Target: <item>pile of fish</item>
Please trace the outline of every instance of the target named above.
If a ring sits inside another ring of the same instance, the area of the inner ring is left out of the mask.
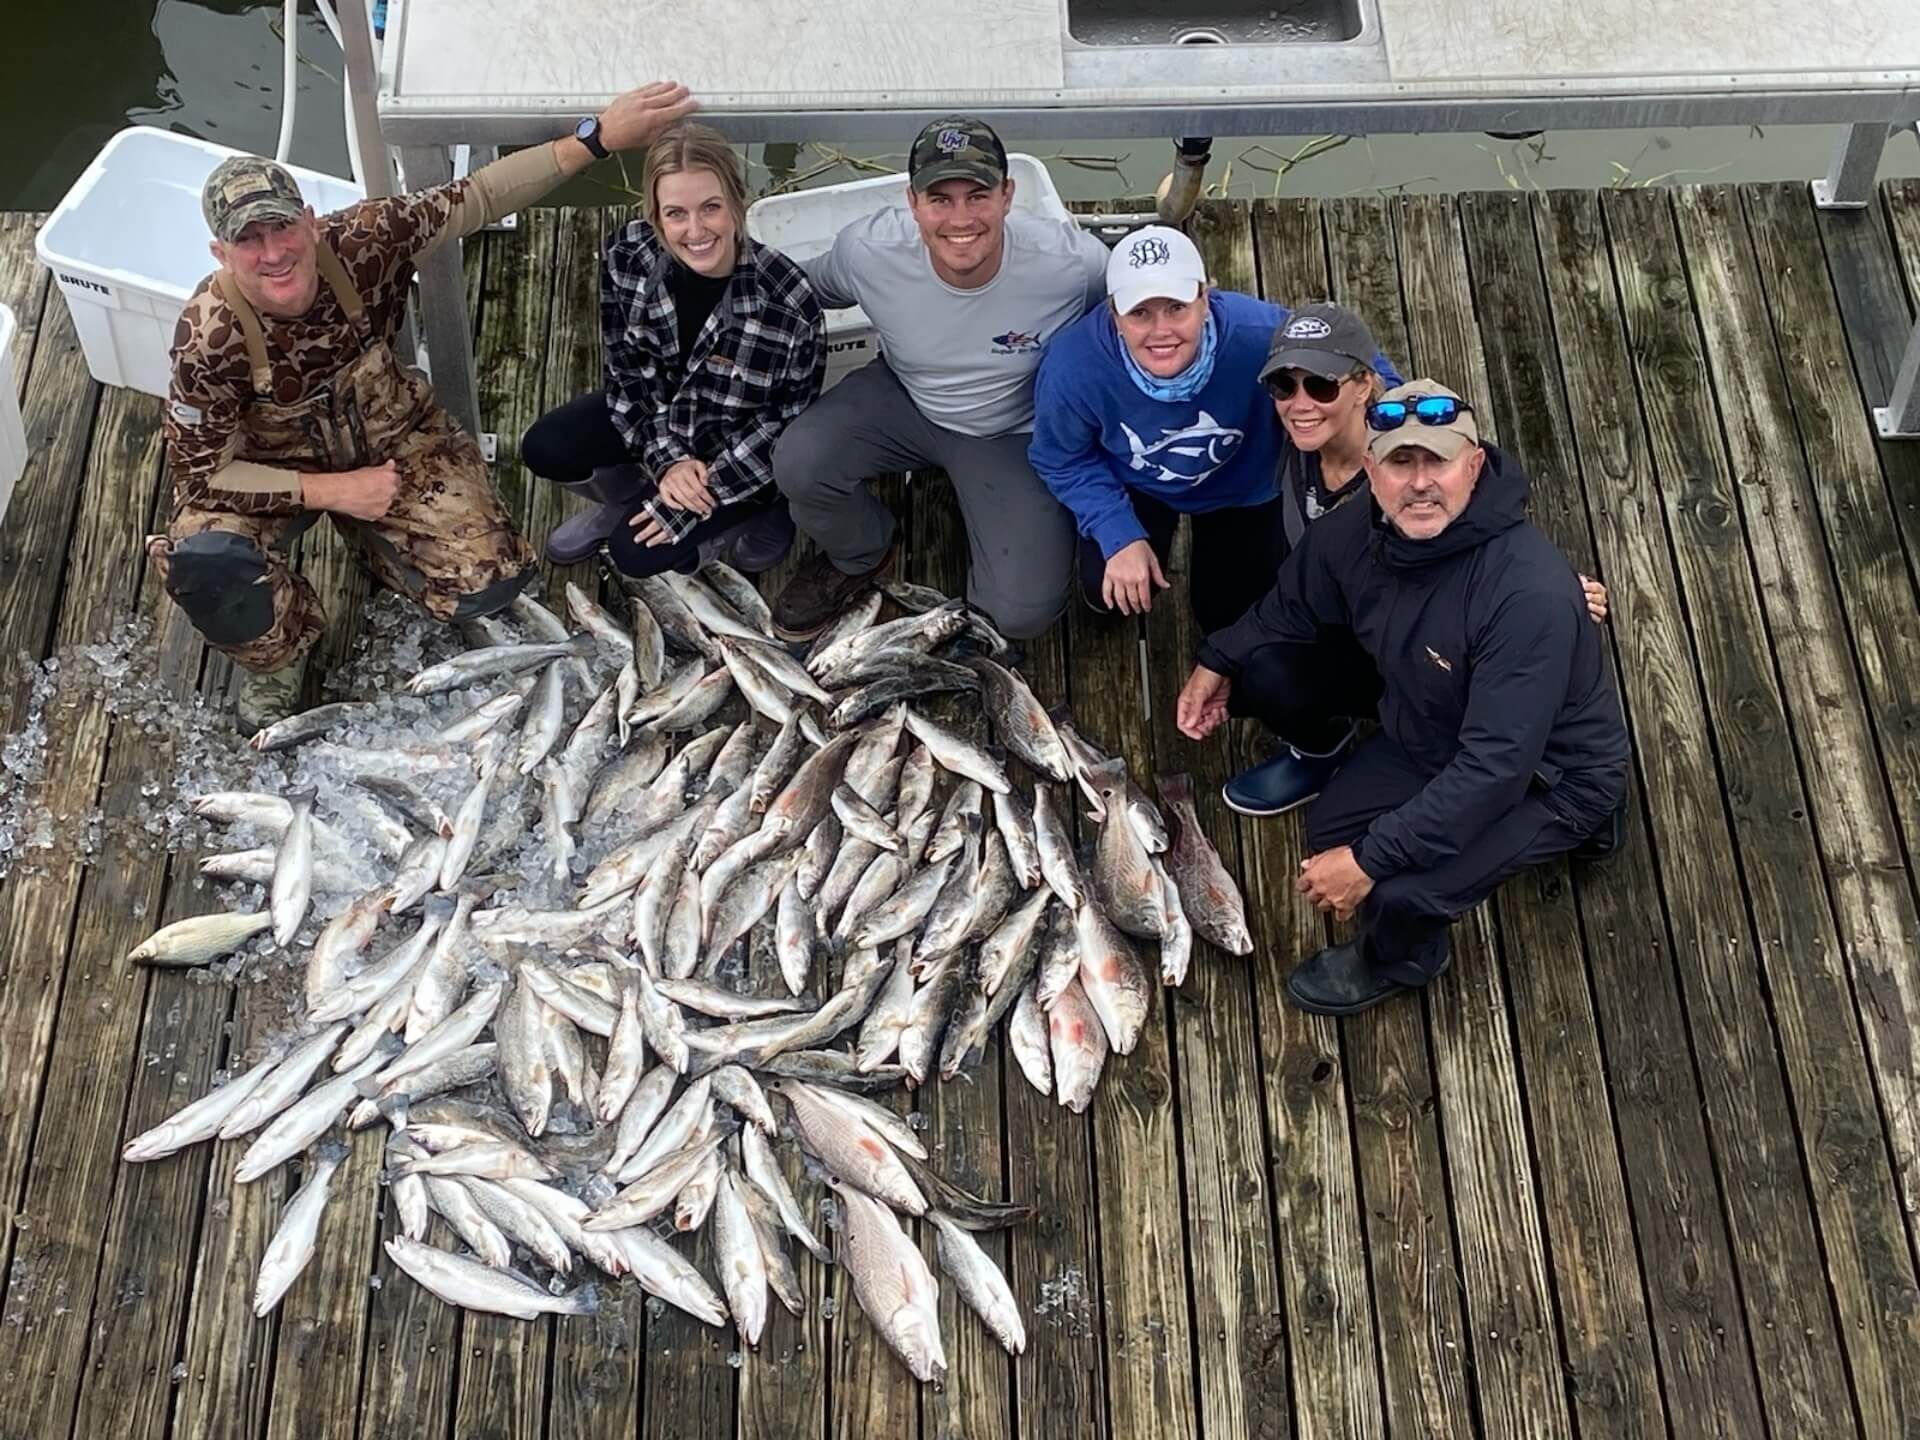
[[[1182,983],[1196,935],[1236,955],[1251,950],[1239,893],[1199,826],[1184,776],[1161,782],[1165,813],[1003,663],[1008,644],[963,603],[902,583],[869,593],[798,658],[774,640],[768,608],[744,576],[715,565],[632,585],[626,625],[570,584],[576,631],[529,599],[467,637],[481,643],[412,677],[414,696],[498,685],[421,742],[383,749],[349,738],[374,702],[319,706],[253,737],[262,753],[302,747],[359,777],[322,821],[312,789],[205,794],[199,813],[271,837],[271,844],[208,858],[205,874],[265,886],[264,909],[183,920],[149,937],[133,958],[164,966],[208,963],[268,932],[300,976],[305,1016],[297,1035],[125,1147],[126,1160],[154,1160],[200,1140],[252,1137],[233,1178],[246,1184],[301,1156],[301,1182],[260,1265],[255,1312],[268,1313],[308,1262],[348,1132],[386,1126],[384,1172],[401,1231],[386,1247],[395,1265],[451,1304],[521,1317],[593,1310],[594,1286],[565,1287],[585,1263],[757,1344],[773,1297],[798,1314],[805,1303],[787,1240],[832,1263],[780,1157],[792,1145],[804,1160],[790,1172],[831,1188],[843,1263],[863,1309],[918,1378],[944,1373],[936,1279],[901,1219],[922,1216],[935,1228],[939,1265],[1010,1352],[1025,1347],[1023,1320],[1007,1283],[973,1233],[1019,1222],[1030,1210],[969,1195],[933,1172],[918,1132],[874,1094],[954,1077],[978,1058],[1000,1021],[1026,1080],[1078,1112],[1088,1105],[1110,1052],[1130,1052],[1151,1012],[1155,981]],[[665,1239],[711,1222],[718,1288]],[[1076,787],[1098,829],[1084,854],[1070,833]],[[435,1214],[466,1253],[429,1243]],[[943,722],[926,705],[949,692],[965,698]],[[1032,774],[1019,789],[1005,755]]]

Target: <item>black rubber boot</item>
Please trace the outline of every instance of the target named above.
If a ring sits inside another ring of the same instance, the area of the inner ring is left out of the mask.
[[[1358,939],[1323,949],[1295,968],[1286,981],[1287,994],[1297,1008],[1310,1013],[1337,1016],[1357,1014],[1401,994],[1410,993],[1423,986],[1404,984],[1367,958],[1362,942]],[[1424,984],[1441,977],[1451,965],[1450,944],[1439,964]]]

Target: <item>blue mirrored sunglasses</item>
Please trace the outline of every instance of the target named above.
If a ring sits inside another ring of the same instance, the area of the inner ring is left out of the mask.
[[[1376,402],[1367,409],[1367,421],[1372,430],[1384,432],[1401,428],[1410,418],[1426,426],[1443,426],[1453,423],[1461,413],[1472,413],[1473,406],[1449,396],[1414,396],[1403,399]]]

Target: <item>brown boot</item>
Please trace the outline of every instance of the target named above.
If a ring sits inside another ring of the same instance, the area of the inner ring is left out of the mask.
[[[774,601],[771,608],[774,632],[783,640],[797,642],[812,639],[891,566],[897,547],[891,545],[877,566],[853,576],[841,572],[824,552],[814,551]]]
[[[305,673],[304,656],[277,671],[246,671],[236,696],[235,715],[239,733],[249,737],[300,712],[299,700]]]

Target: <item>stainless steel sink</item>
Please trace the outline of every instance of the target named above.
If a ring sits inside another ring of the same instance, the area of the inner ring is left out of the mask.
[[[1362,0],[1177,0],[1066,0],[1068,35],[1075,41],[1093,47],[1281,45],[1348,42],[1360,37],[1364,28]]]

